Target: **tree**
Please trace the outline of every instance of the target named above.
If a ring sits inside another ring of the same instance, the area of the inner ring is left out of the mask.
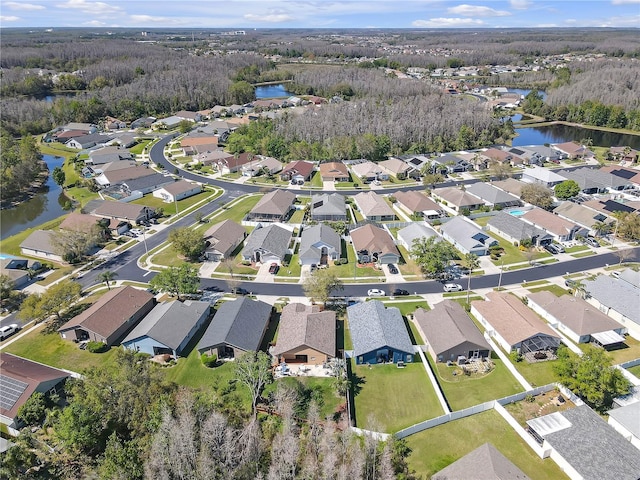
[[[11,292],[15,287],[15,284],[11,278],[8,275],[2,274],[0,276],[0,301],[4,301],[6,299],[10,296]]]
[[[233,83],[229,88],[229,95],[234,103],[243,104],[247,103],[255,99],[255,90],[253,86],[249,83],[245,81],[239,81]]]
[[[71,280],[64,280],[50,286],[43,294],[33,294],[26,298],[21,307],[19,314],[20,318],[37,320],[44,320],[52,315],[56,315],[58,321],[62,320],[61,313],[69,307],[79,298],[81,291],[81,286],[77,283]]]
[[[269,356],[265,353],[261,351],[248,351],[235,360],[235,376],[238,381],[243,384],[249,389],[252,400],[252,410],[255,419],[257,415],[256,405],[259,398],[265,386],[271,383],[273,380],[271,372],[271,361]]]
[[[449,261],[456,257],[456,253],[454,248],[448,241],[439,241],[438,237],[423,237],[414,239],[410,253],[416,263],[424,274],[431,278],[435,278],[441,275],[444,271]]]
[[[544,209],[549,210],[553,204],[553,195],[551,189],[539,184],[525,184],[521,190],[521,200]]]
[[[471,278],[473,270],[479,267],[480,263],[477,255],[472,253],[468,253],[464,255],[463,260],[465,267],[469,270],[468,275],[467,299],[467,303],[469,306],[470,296],[470,286]]]
[[[553,367],[560,383],[568,388],[583,399],[586,403],[599,412],[603,413],[610,409],[614,398],[626,394],[630,391],[631,384],[618,369],[613,367],[611,358],[605,350],[587,344],[583,350],[583,355],[579,356],[563,346],[558,351],[558,359]]]
[[[110,291],[110,283],[113,279],[119,275],[116,272],[108,271],[109,270],[102,272],[97,277],[100,282],[104,282],[107,286]]]
[[[611,233],[613,227],[611,223],[609,223],[602,221],[597,221],[592,225],[592,229],[596,232],[596,236],[601,236],[605,234]]]
[[[576,181],[572,180],[565,180],[554,187],[555,195],[558,199],[562,200],[566,200],[575,197],[581,191],[580,187]]]
[[[46,413],[46,399],[44,393],[40,392],[34,392],[18,410],[17,415],[25,424],[31,426],[40,424],[44,420]]]
[[[183,134],[188,132],[194,127],[194,123],[188,120],[181,120],[178,125],[178,130]]]
[[[82,260],[87,254],[103,237],[103,229],[97,224],[87,231],[77,230],[59,230],[54,232],[53,236],[56,252],[60,254],[66,262],[72,263],[76,263]]]
[[[177,267],[170,267],[160,272],[151,280],[150,284],[154,290],[166,292],[173,296],[176,296],[180,301],[182,295],[197,293],[199,286],[199,281],[198,272],[196,268],[189,264],[184,263]]]
[[[321,270],[317,270],[304,279],[303,288],[306,296],[321,303],[326,304],[333,291],[339,291],[343,289],[343,282],[340,280],[335,272],[329,269],[325,269]]]
[[[52,173],[52,177],[56,184],[60,186],[63,186],[65,182],[66,176],[64,171],[59,167],[55,167]]]
[[[193,229],[186,227],[173,229],[169,234],[168,240],[173,243],[175,250],[180,254],[193,261],[198,259],[206,249],[206,243],[203,234]]]
[[[617,220],[615,234],[616,235],[628,240],[636,240],[640,239],[640,216],[633,212],[628,212],[616,211],[611,215]]]
[[[493,161],[489,167],[490,175],[494,177],[498,180],[503,180],[509,178],[513,176],[513,167],[509,163],[505,162]]]

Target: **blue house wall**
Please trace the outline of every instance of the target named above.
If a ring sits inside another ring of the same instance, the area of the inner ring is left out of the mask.
[[[378,352],[385,350],[389,350],[389,357],[388,361],[395,363],[402,361],[406,363],[412,363],[414,354],[411,352],[405,352],[391,348],[391,347],[386,346],[355,357],[356,363],[357,365],[366,364],[378,364]]]
[[[130,341],[122,344],[126,348],[148,354],[155,355],[154,351],[154,347],[164,348],[173,351],[173,349],[163,344],[148,336],[144,336]]]

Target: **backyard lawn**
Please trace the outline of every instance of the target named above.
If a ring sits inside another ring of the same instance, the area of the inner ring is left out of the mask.
[[[57,228],[67,216],[66,214],[50,221],[34,227],[26,229],[17,234],[2,240],[2,253],[20,256],[22,256],[20,245],[27,237],[37,230],[52,230]],[[38,260],[42,262],[42,259]]]
[[[636,366],[628,368],[627,370],[637,377],[640,378],[640,365],[636,365]]]
[[[626,335],[624,344],[628,347],[614,350],[608,352],[612,359],[614,364],[618,364],[633,360],[640,357],[640,342],[629,335]],[[637,366],[632,368],[638,368]]]
[[[383,432],[393,433],[427,419],[436,417],[444,413],[439,403],[422,364],[418,362],[409,364],[404,368],[400,369],[394,364],[366,366],[357,366],[353,364],[353,372],[352,385],[356,392],[354,401],[356,414],[356,424],[359,428],[376,429],[380,428]]]
[[[567,478],[554,461],[549,458],[543,460],[536,455],[497,412],[491,410],[441,425],[407,437],[407,442],[412,451],[408,461],[410,469],[426,474],[427,478],[485,443],[490,443],[532,479],[541,480],[557,480]]]
[[[426,354],[428,360],[433,370],[437,371],[437,379],[452,410],[461,410],[493,399],[505,397],[523,391],[522,387],[509,371],[502,361],[494,353],[491,359],[494,365],[494,369],[486,375],[477,377],[464,375],[460,368],[455,366],[449,367],[444,363],[434,363],[430,355]],[[457,374],[453,375],[454,370]]]
[[[514,366],[525,379],[534,387],[541,386],[556,382],[557,378],[553,370],[553,365],[557,362],[554,360],[532,363],[531,363],[524,360],[520,362],[513,362]]]
[[[517,247],[503,238],[491,232],[487,231],[486,233],[498,241],[500,246],[505,250],[498,260],[492,260],[495,265],[499,266],[503,264],[508,265],[515,263],[527,262],[529,259],[527,252],[522,251]],[[545,251],[540,252],[536,251],[531,256],[531,261],[538,261],[538,260],[551,257],[551,254]]]

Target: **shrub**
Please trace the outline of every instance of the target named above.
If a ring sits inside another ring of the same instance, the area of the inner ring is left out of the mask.
[[[205,354],[207,353],[203,353],[201,356],[201,360],[203,364],[204,365],[209,368],[215,367],[217,363],[217,356],[216,354],[210,355]]]
[[[519,351],[514,350],[509,354],[510,358],[514,363],[518,363],[522,361],[523,359],[522,355],[518,352]]]
[[[526,401],[530,403],[533,403],[535,401],[535,397],[531,394],[527,394],[529,395],[526,395],[525,400]]]
[[[89,341],[86,348],[89,352],[94,353],[101,353],[105,352],[108,348],[105,342]]]

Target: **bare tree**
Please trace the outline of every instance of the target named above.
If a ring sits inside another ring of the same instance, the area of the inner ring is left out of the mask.
[[[265,386],[273,381],[271,370],[271,364],[269,356],[263,352],[248,351],[235,360],[235,375],[237,379],[249,389],[252,400],[252,410],[255,419],[257,415],[256,405],[259,398]]]

